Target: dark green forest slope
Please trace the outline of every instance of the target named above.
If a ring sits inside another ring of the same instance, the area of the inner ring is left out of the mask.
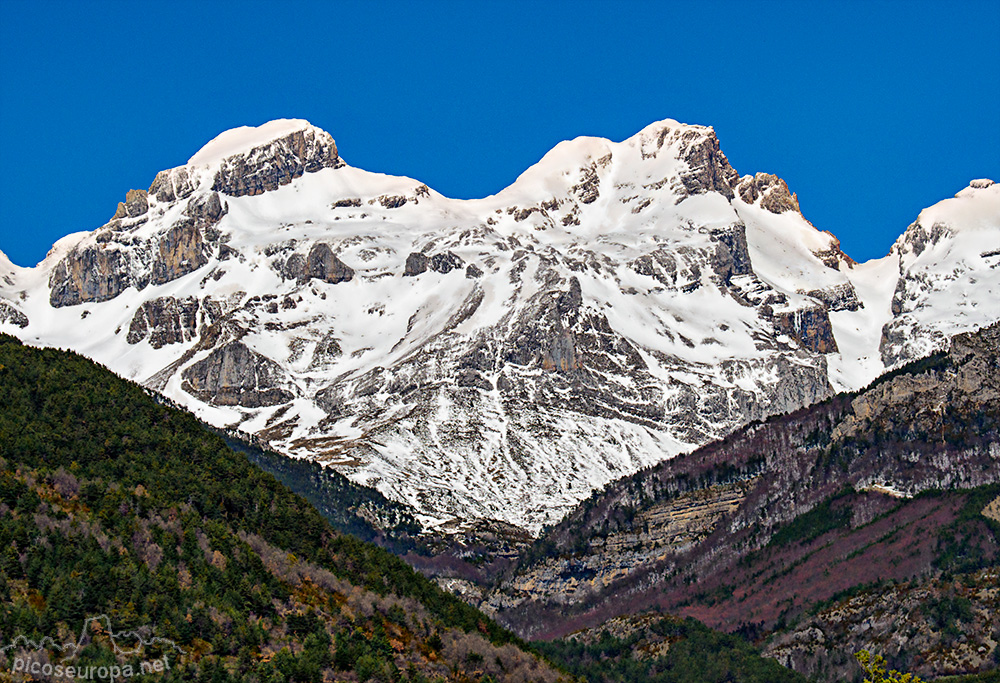
[[[4,647],[17,636],[75,640],[85,618],[104,614],[114,631],[135,630],[174,641],[181,650],[165,653],[174,661],[162,680],[249,681],[392,680],[557,680],[561,675],[475,609],[444,592],[388,552],[333,529],[314,508],[202,428],[192,415],[159,404],[140,387],[122,380],[78,355],[57,350],[29,348],[4,335],[0,340],[0,619]],[[96,637],[73,661],[110,666],[116,658],[106,637]],[[31,654],[24,647],[7,650],[6,675],[14,658]]]

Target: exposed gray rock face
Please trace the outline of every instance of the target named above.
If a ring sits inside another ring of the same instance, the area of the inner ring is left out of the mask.
[[[146,213],[149,207],[146,191],[133,189],[128,191],[126,195],[126,201],[119,204],[115,213],[112,219],[133,218],[138,217]]]
[[[467,321],[476,319],[484,296],[475,289],[434,338],[399,363],[352,377],[342,377],[318,393],[316,399],[332,422],[351,416],[370,426],[363,439],[334,445],[316,440],[314,447],[336,462],[363,462],[384,444],[406,443],[415,463],[430,463],[469,458],[475,465],[454,465],[457,482],[445,490],[427,490],[420,504],[457,513],[464,505],[462,491],[484,476],[480,467],[490,467],[505,479],[505,495],[483,503],[490,508],[483,516],[504,517],[505,498],[518,500],[529,519],[542,519],[548,512],[533,505],[531,491],[546,490],[551,495],[594,478],[591,472],[617,468],[604,450],[608,441],[638,459],[642,441],[627,427],[609,434],[607,424],[635,425],[652,433],[668,428],[680,440],[697,443],[735,427],[744,420],[765,418],[773,410],[790,409],[824,398],[831,393],[825,366],[804,351],[748,361],[725,362],[718,370],[694,366],[676,357],[656,354],[656,371],[632,341],[615,329],[602,309],[585,299],[580,277],[565,277],[555,263],[541,263],[527,286],[539,289],[524,304],[508,311],[499,321],[471,336],[455,333]],[[704,379],[664,386],[657,373],[676,372],[686,375],[706,371]],[[782,378],[765,388],[743,389],[738,384],[746,376],[768,375]],[[400,407],[390,421],[385,397]],[[728,379],[719,382],[708,376],[716,371]],[[548,464],[561,458],[563,462],[556,471]],[[517,479],[499,472],[518,471]],[[447,418],[441,418],[441,406],[447,406]]]
[[[964,319],[981,319],[984,312],[981,307],[987,297],[992,299],[986,311],[997,311],[994,302],[1000,294],[1000,241],[989,226],[1000,214],[1000,188],[988,179],[979,179],[955,196],[923,211],[894,244],[891,254],[898,258],[898,277],[891,301],[892,319],[883,326],[880,351],[884,364],[889,367],[946,347],[950,336],[965,329],[954,322]],[[949,310],[949,317],[928,317],[928,313],[935,310]],[[953,205],[955,211],[945,211]]]
[[[688,192],[694,194],[715,191],[731,200],[734,195],[734,188],[739,179],[738,173],[733,169],[725,155],[720,149],[719,142],[713,131],[710,135],[701,135],[693,131],[687,131],[682,134],[682,157],[688,164],[689,170],[681,175],[681,181]]]
[[[829,268],[835,270],[839,270],[842,265],[848,268],[852,268],[856,265],[855,261],[842,251],[840,243],[833,235],[826,231],[823,231],[832,238],[829,249],[815,251],[814,255],[818,258]]]
[[[971,411],[969,406],[1000,405],[1000,322],[975,333],[962,334],[952,338],[948,352],[952,367],[958,369],[943,375],[934,374],[902,375],[880,384],[860,395],[852,403],[852,414],[833,430],[832,438],[841,438],[863,432],[873,423],[881,425],[883,429],[923,430],[931,433],[941,420],[940,412],[942,405],[953,411]],[[951,483],[942,482],[941,488],[947,488]]]
[[[430,260],[424,253],[415,252],[408,255],[405,263],[403,277],[413,277],[427,271]]]
[[[435,272],[446,273],[462,267],[464,263],[460,257],[450,251],[429,255],[417,252],[409,254],[405,263],[403,277],[413,277],[426,272],[429,268]],[[470,276],[467,270],[467,277],[478,277],[474,272]],[[479,271],[480,277],[483,272]]]
[[[148,276],[143,273],[142,255],[133,250],[118,244],[99,244],[71,250],[65,258],[56,265],[50,276],[50,304],[55,308],[89,302],[99,302],[114,298],[127,288],[134,285],[140,289],[148,283]]]
[[[580,182],[571,189],[581,203],[586,204],[593,203],[600,195],[600,180],[596,170],[596,164],[592,164],[581,170],[581,175]]]
[[[764,173],[758,173],[754,176],[747,176],[740,181],[737,190],[741,199],[749,204],[754,204],[759,198],[761,207],[773,213],[779,214],[788,211],[800,211],[799,204],[796,196],[790,192],[786,182],[775,175]]]
[[[180,167],[161,171],[156,175],[147,193],[156,197],[159,202],[167,203],[187,198],[195,191],[195,185],[186,167]]]
[[[256,195],[276,189],[307,173],[315,172],[325,168],[337,168],[343,165],[338,155],[336,144],[330,135],[315,128],[297,131],[245,153],[224,159],[213,181],[212,189],[230,196]]]
[[[851,283],[844,283],[844,284],[822,289],[811,290],[806,294],[824,303],[828,310],[833,312],[840,311],[856,311],[865,306],[858,298],[856,291]]]
[[[333,284],[349,281],[354,278],[354,270],[341,261],[327,244],[321,242],[313,245],[306,257],[299,254],[293,254],[286,260],[282,269],[282,275],[287,279],[295,279],[304,283],[313,277]]]
[[[275,405],[289,401],[294,397],[290,392],[278,386],[277,378],[283,374],[279,365],[264,356],[250,349],[240,341],[234,341],[214,350],[207,358],[186,368],[182,373],[184,390],[206,402],[216,405],[241,406],[252,408]]]
[[[752,271],[752,266],[746,240],[745,225],[738,224],[726,229],[720,229],[713,231],[713,236],[717,241],[715,254],[710,257],[710,264],[722,283],[729,284],[733,276],[750,275]]]
[[[920,664],[907,670],[923,680],[934,680],[962,673],[995,670],[996,632],[1000,625],[1000,592],[995,589],[995,572],[983,570],[976,575],[963,575],[961,581],[932,575],[908,582],[894,582],[857,593],[803,619],[787,632],[769,638],[761,654],[816,680],[849,680],[857,668],[857,661],[847,654],[864,650],[907,661],[917,652],[925,655],[916,659]],[[942,623],[934,606],[968,604],[966,619]]]
[[[407,197],[398,195],[384,195],[377,198],[378,203],[387,209],[396,209],[406,204],[408,200]]]
[[[144,302],[131,320],[127,338],[128,344],[136,344],[147,338],[153,348],[158,349],[166,345],[185,342],[196,338],[199,320],[200,300],[194,297],[189,297],[179,300],[173,297],[164,297]],[[210,314],[210,309],[206,309],[203,313]]]
[[[643,159],[656,158],[665,147],[686,163],[688,167],[669,185],[678,191],[681,187],[688,194],[699,194],[707,192],[717,192],[731,200],[734,196],[734,189],[739,180],[739,175],[732,167],[720,147],[718,138],[712,128],[693,128],[686,126],[659,126],[654,137],[644,140],[641,152]],[[673,179],[665,178],[658,182],[644,187],[648,189],[657,189]]]
[[[598,594],[616,580],[640,568],[651,565],[668,554],[680,554],[706,539],[723,519],[743,502],[748,486],[744,482],[711,486],[706,489],[682,493],[676,497],[640,510],[630,529],[610,532],[606,535],[588,539],[587,549],[569,556],[546,559],[511,576],[482,599],[475,601],[476,606],[492,615],[530,600],[560,605],[574,605]]]
[[[790,312],[782,312],[774,315],[776,326],[780,333],[789,335],[799,341],[802,346],[814,352],[823,354],[837,352],[838,348],[830,321],[828,309],[822,305],[816,307],[800,309]]]
[[[954,336],[948,353],[888,377],[855,395],[848,394],[736,432],[731,437],[612,483],[580,505],[550,529],[515,571],[508,573],[480,606],[523,637],[556,637],[568,630],[594,625],[614,615],[658,605],[665,613],[692,607],[713,626],[727,628],[753,617],[764,630],[784,630],[785,614],[796,637],[770,638],[770,654],[810,675],[829,674],[813,666],[844,661],[845,655],[897,634],[900,615],[913,606],[865,610],[843,604],[843,590],[870,582],[933,578],[941,549],[941,532],[971,501],[973,514],[1000,514],[1000,499],[966,496],[971,489],[1000,481],[1000,444],[997,440],[1000,411],[1000,322],[976,332]],[[812,510],[813,526],[820,504],[847,518],[815,537],[780,538],[791,521]],[[966,651],[974,668],[980,665],[997,643],[985,640],[997,621],[976,616],[962,625],[971,642],[975,632],[986,646]],[[990,534],[973,532],[963,522],[960,545],[978,557],[995,557],[998,549]],[[939,651],[940,635],[916,627],[893,641],[896,647],[911,639],[911,652]],[[993,570],[980,574],[991,590],[976,592],[991,604],[1000,599]],[[832,598],[839,601],[819,619],[805,616],[809,607]],[[538,631],[557,613],[565,630]],[[906,499],[928,489],[945,490],[949,496]],[[946,576],[945,593],[954,596],[958,582]],[[886,592],[883,584],[869,592],[880,601]],[[840,666],[834,677],[840,681],[850,670]],[[704,587],[722,585],[717,594]]]
[[[21,311],[6,302],[0,301],[0,323],[10,323],[22,328],[27,327],[29,320]]]
[[[163,234],[158,241],[156,248],[152,255],[151,272],[151,281],[155,284],[164,284],[196,270],[207,263],[209,250],[205,244],[202,230],[194,220],[180,222]]]
[[[311,248],[306,261],[306,276],[320,279],[332,284],[349,281],[354,277],[354,271],[340,260],[326,243],[317,243]]]

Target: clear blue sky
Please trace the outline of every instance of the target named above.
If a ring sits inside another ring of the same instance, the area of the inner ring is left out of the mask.
[[[740,173],[778,173],[798,194],[805,217],[841,238],[844,249],[858,261],[882,255],[920,209],[957,192],[976,176],[1000,179],[1000,1],[984,2],[485,2],[361,3],[315,2],[53,2],[2,0],[0,4],[0,248],[20,265],[34,265],[60,236],[106,223],[129,188],[146,188],[158,170],[182,164],[205,142],[227,128],[283,117],[303,117],[332,133],[345,160],[364,169],[416,177],[449,197],[478,197],[499,191],[560,140],[586,134],[622,140],[653,121],[665,118],[715,126],[729,160]]]

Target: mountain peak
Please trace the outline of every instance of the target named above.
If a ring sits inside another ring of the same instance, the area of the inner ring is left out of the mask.
[[[258,126],[242,126],[224,131],[206,144],[188,160],[187,165],[206,165],[215,163],[227,158],[246,153],[292,135],[297,132],[312,131],[328,138],[328,133],[314,126],[304,119],[277,119]]]
[[[985,189],[991,187],[996,184],[992,179],[983,178],[981,179],[973,179],[970,183],[969,187],[975,189]]]
[[[162,202],[186,197],[205,182],[211,182],[211,190],[234,196],[254,195],[276,189],[303,175],[327,168],[339,168],[345,165],[339,157],[335,141],[327,132],[302,119],[278,119],[256,127],[244,126],[225,131],[205,145],[183,166],[162,171],[155,178],[148,192]]]
[[[972,231],[983,229],[995,229],[997,216],[1000,215],[1000,186],[988,179],[975,179],[965,188],[960,191],[952,198],[945,199],[921,211],[915,224],[910,226],[906,232],[910,232],[917,226],[932,231],[935,225],[948,226],[952,232],[957,230]]]

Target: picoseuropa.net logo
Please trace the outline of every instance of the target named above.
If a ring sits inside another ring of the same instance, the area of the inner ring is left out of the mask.
[[[0,649],[0,663],[14,676],[14,680],[91,681],[119,681],[138,676],[162,673],[171,669],[171,665],[184,651],[172,640],[146,635],[137,630],[115,632],[106,614],[85,619],[79,638],[60,643],[47,636],[37,641],[22,635],[17,635]],[[109,644],[115,663],[89,664],[78,660],[77,656],[94,641]]]

